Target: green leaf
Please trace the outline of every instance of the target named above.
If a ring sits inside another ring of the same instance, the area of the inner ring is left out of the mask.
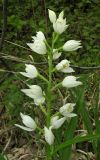
[[[65,132],[64,137],[65,137],[64,140],[66,141],[72,139],[74,135],[74,132],[76,129],[78,119],[79,118],[75,117],[73,118],[72,118]],[[71,145],[62,150],[63,155],[63,159],[61,160],[66,160],[66,154],[67,156],[67,160],[69,160],[72,152],[72,146]]]
[[[100,133],[98,134],[91,135],[83,136],[84,137],[80,136],[76,137],[71,140],[67,140],[67,142],[65,142],[60,145],[55,147],[56,148],[52,154],[53,155],[59,151],[60,150],[64,148],[73,144],[74,144],[86,141],[95,140],[100,139]]]
[[[0,160],[7,160],[1,153],[0,155]]]
[[[93,127],[90,119],[90,115],[88,109],[86,107],[85,98],[84,97],[85,87],[83,87],[83,89],[82,87],[80,92],[78,89],[75,91],[77,99],[77,106],[81,106],[79,107],[79,111],[78,111],[82,117],[82,119],[86,129],[87,129],[88,133],[88,134],[92,134],[93,132]],[[95,154],[96,152],[96,145],[94,141],[93,140],[92,144]],[[86,81],[86,79],[84,85],[85,86],[86,84],[85,85]]]

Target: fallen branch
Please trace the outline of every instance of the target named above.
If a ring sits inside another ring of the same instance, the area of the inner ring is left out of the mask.
[[[28,63],[36,65],[47,65],[47,62],[32,62],[31,60],[27,60],[13,56],[8,55],[3,53],[0,53],[2,56],[2,58],[7,59],[18,62],[23,63]],[[72,67],[78,69],[87,70],[91,70],[100,69],[100,66],[96,66],[90,67],[86,66],[82,66],[70,65]],[[0,58],[1,58],[1,57],[0,56]]]

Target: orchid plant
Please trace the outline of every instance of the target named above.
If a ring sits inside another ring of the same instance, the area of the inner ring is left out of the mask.
[[[28,88],[20,90],[27,96],[34,100],[34,105],[39,106],[44,115],[45,121],[46,119],[46,124],[44,124],[44,128],[43,128],[32,118],[28,115],[26,115],[22,113],[20,113],[24,126],[17,124],[14,125],[26,131],[33,132],[35,132],[35,130],[38,130],[41,134],[45,141],[46,145],[45,159],[48,160],[52,160],[52,154],[54,149],[55,141],[56,137],[53,130],[57,130],[61,127],[67,122],[65,121],[69,122],[71,118],[72,118],[78,115],[74,113],[75,103],[69,103],[62,104],[62,106],[55,112],[53,111],[52,96],[57,88],[63,88],[67,89],[75,87],[76,87],[83,84],[79,81],[78,78],[72,75],[66,75],[75,72],[73,68],[70,65],[70,61],[66,59],[62,60],[62,61],[55,65],[54,61],[58,59],[61,55],[63,51],[65,52],[70,51],[68,52],[75,51],[83,46],[81,46],[81,41],[71,40],[67,41],[65,44],[58,48],[55,48],[55,43],[57,43],[59,36],[64,32],[65,32],[69,25],[67,24],[66,23],[66,18],[64,18],[64,13],[63,11],[59,14],[58,19],[55,12],[51,10],[48,10],[49,19],[53,25],[54,33],[53,31],[52,39],[52,43],[50,46],[48,43],[43,32],[39,31],[36,35],[32,37],[32,43],[27,43],[27,44],[31,49],[34,53],[35,52],[40,55],[43,56],[43,55],[47,57],[48,65],[48,77],[44,77],[44,75],[41,75],[38,70],[34,65],[30,64],[25,64],[25,70],[24,72],[20,72],[20,74],[30,79],[38,78],[43,80],[46,83],[45,88],[43,92],[42,88],[43,87],[36,84],[32,84],[32,85],[27,84]],[[57,72],[65,74],[65,78],[60,82],[56,84],[55,84],[53,80],[53,75]]]

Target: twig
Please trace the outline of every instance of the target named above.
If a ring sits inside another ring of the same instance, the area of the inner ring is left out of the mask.
[[[2,54],[6,56],[6,57],[2,57],[8,59],[9,59],[19,62],[26,63],[37,64],[41,65],[39,64],[47,64],[47,62],[37,63],[36,61],[35,63],[25,60],[20,59],[17,57],[12,56],[12,57],[3,53]],[[94,69],[92,70],[96,69],[100,69],[100,66],[89,67],[87,66],[83,66],[69,65],[72,67],[78,69],[87,70],[91,70]],[[8,43],[15,45],[29,51],[34,52],[32,50],[28,48],[18,44],[12,42],[7,40],[3,40],[6,41]],[[0,39],[1,39],[1,38],[0,37]],[[7,56],[8,56],[9,57],[7,57]],[[11,58],[12,58],[13,59],[11,59]]]
[[[16,74],[20,72],[16,72],[9,70],[11,71],[8,70],[0,69],[0,72],[5,72],[15,74]]]
[[[78,149],[76,151],[86,156],[87,156],[87,153],[85,151]]]
[[[11,141],[12,136],[12,132],[11,130],[11,135],[8,140],[8,141],[5,146],[2,152],[2,154],[6,151]]]
[[[13,56],[7,55],[9,54],[5,54],[1,52],[0,53],[2,56],[3,57],[0,57],[1,58],[7,59],[18,62],[24,63],[28,63],[38,65],[42,64],[40,65],[48,64],[45,62],[35,62],[28,60],[27,60]]]
[[[7,132],[11,131],[12,130],[16,128],[14,127],[9,127],[9,128],[2,130],[4,129],[0,130],[0,136],[6,133]]]
[[[24,49],[29,51],[34,52],[32,50],[28,48],[18,44],[7,40],[3,40],[6,42],[14,45]],[[0,37],[0,39],[1,39],[1,38]]]
[[[24,158],[28,156],[29,158],[29,156],[33,156],[33,154],[28,154],[28,153],[23,155],[18,159],[21,160]]]
[[[84,66],[86,67],[80,66],[70,65],[71,67],[81,69],[86,70],[99,69],[100,69],[100,66],[96,66],[92,67]]]
[[[2,56],[2,58],[7,59],[18,62],[24,63],[28,63],[38,65],[47,65],[47,62],[34,62],[20,58],[13,56],[8,55],[1,52],[0,53]],[[87,66],[81,66],[69,65],[72,67],[78,69],[87,70],[91,70],[100,69],[100,66],[89,67]],[[53,63],[58,64],[56,62]],[[1,57],[0,56],[0,58],[1,58]]]

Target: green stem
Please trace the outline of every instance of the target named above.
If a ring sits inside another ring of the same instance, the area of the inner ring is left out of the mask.
[[[52,89],[51,91],[52,87],[52,73],[53,67],[52,63],[53,57],[53,51],[55,40],[55,36],[53,34],[52,44],[52,46],[51,51],[49,47],[50,52],[48,52],[48,68],[49,66],[48,70],[49,74],[48,72],[49,76],[49,81],[47,91],[47,127],[51,126],[50,125],[51,113],[52,99]],[[47,149],[47,160],[52,160],[51,152],[51,148],[48,144]]]
[[[51,48],[47,41],[46,40],[44,41],[49,50],[51,51]]]
[[[61,86],[62,84],[62,82],[61,82],[57,84],[52,88],[52,91]]]
[[[45,42],[50,51],[48,53],[48,68],[49,66],[48,70],[49,74],[48,72],[49,76],[49,81],[48,79],[49,83],[48,81],[47,96],[47,125],[48,129],[50,125],[51,113],[52,99],[52,77],[53,63],[52,65],[53,57],[53,53],[54,45],[58,38],[58,37],[57,33],[55,36],[53,33],[52,46],[52,47],[49,46],[47,42]],[[47,149],[47,160],[52,160],[51,152],[52,150],[50,146],[48,144]]]
[[[48,113],[47,118],[47,125],[49,128],[50,123],[51,109],[51,98],[52,94],[51,90],[52,86],[52,53],[49,53],[48,58],[49,72],[49,80],[47,92],[48,94],[47,99],[48,97],[48,102],[47,106],[48,104],[47,115]]]
[[[37,130],[41,133],[43,133],[43,130],[39,127],[37,125]]]
[[[44,114],[46,117],[47,115],[46,110],[45,109],[43,105],[42,107],[41,103],[39,106],[41,110]]]
[[[62,47],[60,47],[56,50],[58,51],[63,49],[63,45]]]
[[[53,41],[53,43],[55,43],[59,37],[59,34],[56,33],[56,35]]]
[[[57,70],[55,67],[52,71],[52,73],[56,72]]]
[[[38,73],[38,77],[47,83],[48,83],[48,80],[43,76],[39,74]]]
[[[52,75],[53,65],[52,67],[53,53],[54,44],[56,41],[58,36],[56,34],[55,37],[53,33],[52,44],[51,50],[49,47],[50,51],[49,53],[48,51],[48,62],[49,70],[48,68],[49,74],[49,80],[47,92],[48,94],[47,99],[48,97],[48,102],[47,106],[48,104],[47,115],[48,113],[47,118],[47,124],[48,128],[50,124],[51,110],[51,104],[52,98],[51,100],[52,94],[52,90],[51,92],[52,84]]]

